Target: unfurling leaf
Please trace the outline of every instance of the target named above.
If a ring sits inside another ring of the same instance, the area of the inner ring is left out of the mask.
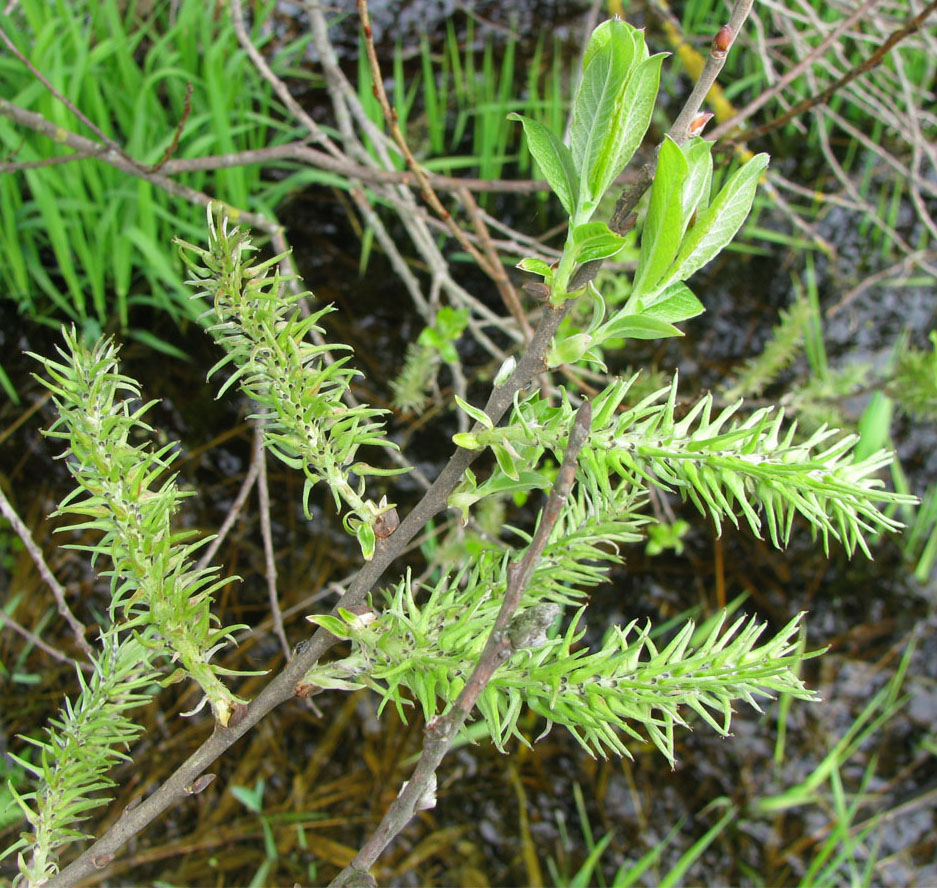
[[[570,218],[575,215],[578,192],[578,183],[579,179],[570,150],[555,134],[542,124],[528,117],[515,113],[510,113],[508,119],[522,122],[530,151],[542,170],[551,188],[560,200]]]
[[[645,135],[656,99],[663,54],[649,59],[643,32],[617,19],[602,23],[594,32],[586,49],[583,75],[574,101],[570,131],[570,148],[574,165],[579,174],[579,192],[576,221],[586,222],[609,186],[628,163]]]
[[[599,259],[607,259],[613,257],[624,247],[627,242],[625,238],[613,232],[605,222],[588,222],[575,227],[572,231],[573,248],[575,252],[575,262],[583,263]]]

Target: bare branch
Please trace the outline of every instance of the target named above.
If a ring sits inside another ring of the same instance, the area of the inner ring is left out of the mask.
[[[75,665],[76,661],[71,657],[45,642],[42,638],[27,629],[7,613],[0,611],[0,625],[7,626],[21,636],[28,642],[34,645],[57,661],[71,665]],[[91,663],[82,661],[78,664],[86,671],[94,671]]]
[[[140,166],[136,160],[126,153],[120,145],[109,137],[102,131],[79,109],[66,97],[57,90],[53,85],[19,50],[1,26],[0,28],[0,39],[7,47],[42,85],[90,130],[97,136],[106,147],[123,158],[128,163],[134,166]]]
[[[926,19],[937,9],[937,0],[932,0],[923,10],[900,27],[894,30],[872,55],[861,63],[853,67],[840,78],[820,92],[806,98],[789,109],[783,114],[746,134],[747,139],[756,138],[782,126],[818,105],[824,104],[841,89],[864,73],[879,65],[888,53],[902,40],[921,28]]]
[[[85,637],[87,629],[73,614],[65,601],[66,592],[47,565],[41,550],[34,540],[28,528],[19,516],[0,488],[0,511],[9,522],[14,530],[20,538],[33,561],[40,575],[52,591],[59,613],[69,625],[79,648],[89,657],[94,653]],[[44,645],[33,637],[36,643],[46,649]]]
[[[728,51],[742,28],[751,11],[754,0],[740,0],[734,6],[728,22],[717,34],[714,39],[702,73],[694,88],[669,132],[674,141],[681,145],[690,137],[692,123],[699,113],[706,96],[724,66]]]
[[[279,640],[286,660],[290,658],[290,647],[285,633],[277,589],[277,573],[270,517],[270,497],[267,483],[266,456],[263,439],[263,420],[257,419],[254,426],[253,459],[257,461],[259,472],[257,483],[258,489],[261,529],[264,547],[265,563],[265,572],[268,589],[268,597],[275,632]]]
[[[237,208],[224,203],[204,193],[172,180],[162,173],[151,171],[134,160],[128,160],[124,152],[113,149],[108,145],[95,142],[51,122],[39,114],[20,107],[0,97],[0,114],[56,142],[63,144],[133,176],[144,179],[161,188],[170,194],[188,202],[206,207],[211,203],[222,204],[232,216],[272,236],[279,230],[279,226],[262,215]]]

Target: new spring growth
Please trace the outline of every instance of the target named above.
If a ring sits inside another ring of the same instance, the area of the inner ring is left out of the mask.
[[[226,725],[243,709],[243,703],[218,677],[231,672],[211,660],[232,641],[237,626],[221,627],[210,609],[214,593],[231,580],[220,576],[218,567],[198,568],[192,563],[192,553],[207,541],[188,542],[192,533],[173,531],[172,518],[185,495],[170,472],[178,451],[174,442],[155,449],[149,442],[152,430],[142,419],[154,402],[140,406],[142,394],[138,383],[120,372],[117,344],[104,337],[90,349],[84,346],[74,328],[64,330],[65,347],[59,349],[61,361],[39,357],[48,376],[38,377],[51,392],[60,416],[46,434],[65,443],[76,488],[61,504],[56,514],[78,517],[71,529],[100,531],[100,540],[83,547],[111,565],[111,621],[125,629],[137,630],[150,650],[167,655],[177,668],[161,683],[166,684],[192,677],[202,688],[203,698],[192,714],[208,702],[218,723]]]
[[[350,346],[322,341],[325,331],[317,322],[334,309],[330,305],[304,317],[300,302],[311,293],[290,294],[277,268],[284,255],[250,265],[249,258],[256,249],[247,233],[229,226],[224,216],[217,225],[209,207],[209,248],[205,250],[177,239],[185,261],[194,273],[200,296],[211,298],[215,323],[208,330],[226,353],[208,374],[231,365],[236,369],[222,385],[219,397],[234,383],[261,407],[255,418],[264,419],[264,445],[282,462],[305,473],[303,503],[307,517],[311,517],[310,494],[316,483],[324,480],[338,508],[347,507],[342,521],[346,530],[356,537],[366,561],[372,558],[378,539],[392,532],[394,504],[383,498],[377,503],[366,496],[365,477],[369,475],[393,475],[409,469],[380,469],[356,458],[360,447],[370,445],[396,449],[377,419],[387,411],[347,401],[351,383],[361,372],[348,367]]]

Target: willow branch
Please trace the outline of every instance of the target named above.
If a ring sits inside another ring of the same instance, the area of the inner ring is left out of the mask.
[[[125,810],[109,830],[48,884],[53,888],[64,888],[101,870],[121,847],[174,804],[190,795],[199,775],[273,709],[294,696],[297,685],[305,675],[336,642],[335,637],[320,628],[309,641],[297,647],[292,659],[249,705],[240,720],[225,727],[216,726],[212,734],[153,794],[131,810]],[[448,508],[448,499],[468,468],[478,456],[478,452],[457,448],[428,491],[389,537],[379,541],[373,558],[357,573],[340,602],[342,607],[351,610],[361,605],[376,582],[431,518]],[[572,299],[562,307],[544,306],[531,342],[504,385],[494,388],[484,409],[492,423],[498,424],[511,406],[516,395],[547,369],[545,355],[559,326],[572,304]],[[750,9],[752,0],[739,0],[729,20],[736,34]],[[627,218],[652,180],[653,170],[649,171],[642,190],[632,189],[627,202],[622,204]],[[321,18],[321,9],[313,2],[311,10]],[[524,571],[523,561],[518,569],[520,582]],[[313,23],[322,27],[315,14]],[[0,113],[5,109],[0,99]]]
[[[304,676],[338,640],[320,628],[309,641],[297,647],[292,659],[247,707],[241,719],[224,727],[216,724],[213,734],[150,796],[134,807],[125,810],[110,829],[48,883],[49,888],[66,888],[104,869],[121,847],[172,806],[192,795],[192,787],[201,773],[276,707],[295,696],[296,686]],[[340,602],[342,608],[350,609],[364,602],[368,593],[390,565],[431,518],[448,508],[448,498],[479,453],[458,447],[431,487],[390,537],[379,541],[373,558],[357,574]],[[547,368],[544,356],[560,324],[572,303],[568,302],[561,308],[546,306],[530,346],[504,385],[493,389],[484,410],[496,425],[512,405],[514,396]]]
[[[355,881],[371,867],[393,838],[401,832],[419,809],[433,806],[427,798],[434,795],[437,769],[497,669],[514,654],[515,645],[507,628],[532,578],[536,564],[559,518],[574,483],[578,465],[578,455],[591,430],[591,405],[584,401],[576,414],[561,467],[540,517],[535,534],[521,561],[508,567],[508,580],[502,604],[478,661],[460,694],[447,714],[433,719],[426,726],[422,753],[411,778],[391,805],[377,828],[346,869],[333,880],[331,886],[347,886],[349,878]]]

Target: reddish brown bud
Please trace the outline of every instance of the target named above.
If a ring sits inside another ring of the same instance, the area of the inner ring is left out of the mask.
[[[691,136],[696,136],[700,134],[706,125],[715,115],[711,112],[699,112],[689,125],[688,130],[688,134]]]
[[[103,854],[94,856],[91,859],[93,866],[98,869],[102,869],[109,865],[114,859],[114,854]]]
[[[396,508],[393,508],[388,511],[383,513],[376,518],[373,527],[375,535],[378,539],[385,539],[391,536],[398,527],[400,522]]]
[[[720,58],[724,56],[732,45],[734,38],[733,30],[730,26],[726,25],[719,30],[712,43],[712,53],[715,57]]]

